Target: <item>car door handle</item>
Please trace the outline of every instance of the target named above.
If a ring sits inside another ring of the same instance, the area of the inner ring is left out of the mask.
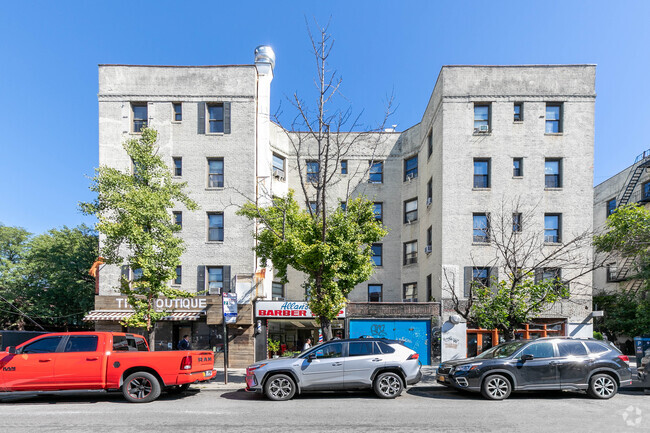
[[[342,364],[342,362],[336,362],[331,364],[333,365],[331,366],[341,366]]]
[[[86,360],[89,361],[95,361],[99,359],[98,357],[87,357]]]
[[[39,362],[43,362],[42,363],[46,362],[50,362],[52,360],[50,359],[39,359]]]
[[[556,366],[560,364],[561,363],[554,361],[549,362],[549,365],[552,366]]]
[[[375,362],[379,362],[383,360],[379,358],[375,358],[370,361]]]

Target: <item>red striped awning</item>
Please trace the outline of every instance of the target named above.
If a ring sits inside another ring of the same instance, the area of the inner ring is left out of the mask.
[[[86,315],[83,320],[86,321],[119,321],[127,318],[134,314],[130,311],[106,310],[93,310]],[[198,321],[205,312],[203,311],[183,311],[181,312],[173,312],[161,319],[163,321]]]

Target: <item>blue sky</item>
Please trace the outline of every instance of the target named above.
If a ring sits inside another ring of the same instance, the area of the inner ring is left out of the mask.
[[[398,108],[391,120],[401,131],[419,122],[442,64],[526,64],[597,63],[596,129],[594,179],[598,184],[632,163],[636,155],[650,146],[645,130],[650,120],[650,48],[650,2],[646,1],[447,1],[293,1],[237,2],[119,1],[29,1],[4,3],[0,15],[0,152],[4,168],[0,172],[0,224],[19,225],[37,234],[62,225],[93,224],[93,220],[78,213],[77,202],[92,199],[87,178],[98,164],[97,125],[97,65],[103,63],[190,65],[217,64],[252,64],[254,47],[267,43],[275,49],[277,60],[272,90],[272,111],[287,96],[297,91],[309,99],[314,71],[304,17],[325,23],[330,18],[335,47],[330,63],[344,79],[342,90],[356,112],[363,110],[363,121],[372,126],[381,121],[385,98],[393,91]]]

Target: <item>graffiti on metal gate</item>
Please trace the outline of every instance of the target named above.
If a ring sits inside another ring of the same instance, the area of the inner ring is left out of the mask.
[[[386,338],[385,325],[383,324],[372,324],[371,327],[371,333],[373,337],[378,338]]]

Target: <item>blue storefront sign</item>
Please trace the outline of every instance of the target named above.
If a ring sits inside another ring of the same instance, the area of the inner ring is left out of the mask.
[[[429,320],[401,320],[379,319],[350,319],[349,324],[349,334],[350,338],[368,337],[384,338],[402,341],[405,345],[418,353],[420,361],[424,365],[429,365],[431,349],[430,344],[430,331],[431,325]]]

